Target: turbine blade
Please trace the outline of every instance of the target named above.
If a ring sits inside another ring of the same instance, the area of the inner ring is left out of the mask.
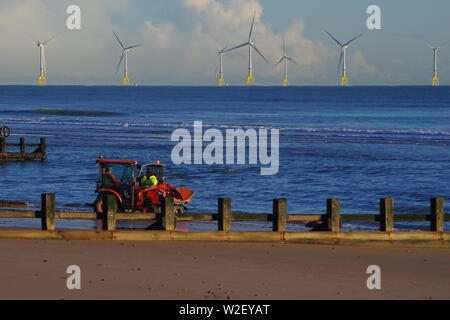
[[[131,46],[124,49],[124,50],[128,50],[141,46],[145,45],[143,44],[139,44],[137,45]]]
[[[447,41],[440,45],[439,48],[440,48],[449,44],[450,44],[450,40],[448,41]]]
[[[350,45],[349,44],[362,36],[364,34],[361,34],[355,37],[351,40],[344,44],[344,46]]]
[[[325,31],[338,45],[342,47],[344,45],[336,39],[332,34],[325,30]]]
[[[122,52],[122,54],[116,69],[116,73],[115,71],[116,75],[122,62],[124,57],[124,52]]]
[[[113,32],[118,42],[122,48],[124,51],[125,49],[125,47],[124,46],[117,35],[113,29]]]
[[[248,40],[250,43],[251,39],[251,38],[253,30],[254,24],[256,13],[256,12],[255,10],[253,17],[252,23],[249,35],[249,38]]]
[[[279,60],[274,66],[275,69],[282,61],[283,63],[283,61],[286,57],[285,56]]]
[[[254,45],[250,44],[250,45],[254,50],[255,48],[256,53],[257,52],[269,65],[270,63],[258,49]]]
[[[34,37],[29,34],[28,33],[28,37],[32,40],[36,42],[36,44],[37,44],[41,43]]]
[[[296,64],[297,64],[297,62],[291,58],[290,57],[286,57],[288,60]]]
[[[43,43],[43,45],[45,45],[54,39],[56,36],[54,36],[52,37]]]
[[[249,44],[247,41],[246,43],[239,45],[230,49],[225,50],[223,53],[225,53],[239,48],[243,47],[247,45],[249,45]]]

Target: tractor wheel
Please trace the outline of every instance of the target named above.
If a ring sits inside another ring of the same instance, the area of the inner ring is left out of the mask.
[[[99,214],[102,214],[104,211],[103,196],[101,195],[99,195],[96,199],[94,203],[94,211]],[[117,210],[119,210],[119,204],[117,200],[117,198],[115,198],[116,200]]]
[[[185,213],[185,207],[182,205],[175,205],[174,211],[175,209],[175,215],[180,215]]]

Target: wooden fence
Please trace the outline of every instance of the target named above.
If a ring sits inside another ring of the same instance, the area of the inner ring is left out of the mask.
[[[19,143],[7,143],[7,137],[0,137],[0,161],[6,162],[13,161],[41,160],[45,160],[47,158],[46,153],[47,146],[45,138],[41,138],[39,143],[25,143],[25,138],[20,138]],[[16,152],[11,152],[7,147],[19,147]],[[26,147],[36,147],[32,152],[27,152]]]
[[[450,221],[450,215],[444,213],[444,198],[434,198],[430,199],[430,214],[394,214],[394,200],[390,198],[380,198],[379,214],[340,214],[340,199],[327,199],[326,214],[288,214],[287,199],[273,199],[273,214],[232,214],[232,200],[228,198],[219,198],[217,213],[187,213],[176,215],[173,198],[163,198],[160,214],[117,212],[117,203],[113,195],[106,195],[103,200],[105,212],[101,214],[85,212],[75,212],[57,211],[55,194],[41,194],[41,210],[30,210],[25,202],[0,201],[0,206],[9,208],[0,209],[0,218],[37,218],[41,220],[41,231],[23,230],[0,230],[0,238],[100,239],[133,240],[188,240],[211,241],[271,241],[315,243],[360,243],[364,244],[389,243],[450,246],[450,232],[444,232],[444,221]],[[59,219],[102,220],[103,231],[73,230],[56,230],[56,221]],[[176,231],[177,221],[217,221],[217,231],[189,232]],[[261,221],[272,222],[272,232],[240,232],[232,231],[232,223],[238,221]],[[117,220],[132,220],[155,221],[159,230],[132,231],[116,230]],[[394,232],[394,221],[430,221],[430,232]],[[379,232],[341,232],[342,222],[379,222]],[[288,224],[295,222],[313,222],[315,226],[312,231],[302,232],[288,232]]]

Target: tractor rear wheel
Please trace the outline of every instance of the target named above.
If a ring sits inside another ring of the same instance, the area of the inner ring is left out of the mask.
[[[104,212],[103,195],[98,195],[94,203],[94,211],[99,214],[101,214]],[[116,202],[116,207],[118,211],[119,209],[119,203],[117,200],[117,198],[115,198]]]

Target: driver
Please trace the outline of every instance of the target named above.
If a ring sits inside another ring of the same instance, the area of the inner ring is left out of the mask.
[[[105,184],[106,186],[110,186],[119,185],[120,183],[115,177],[112,172],[112,171],[111,167],[107,167],[105,170]]]
[[[152,187],[157,185],[158,183],[158,181],[155,175],[151,172],[149,172],[147,176],[143,175],[141,178],[141,179],[140,183],[142,187]]]

